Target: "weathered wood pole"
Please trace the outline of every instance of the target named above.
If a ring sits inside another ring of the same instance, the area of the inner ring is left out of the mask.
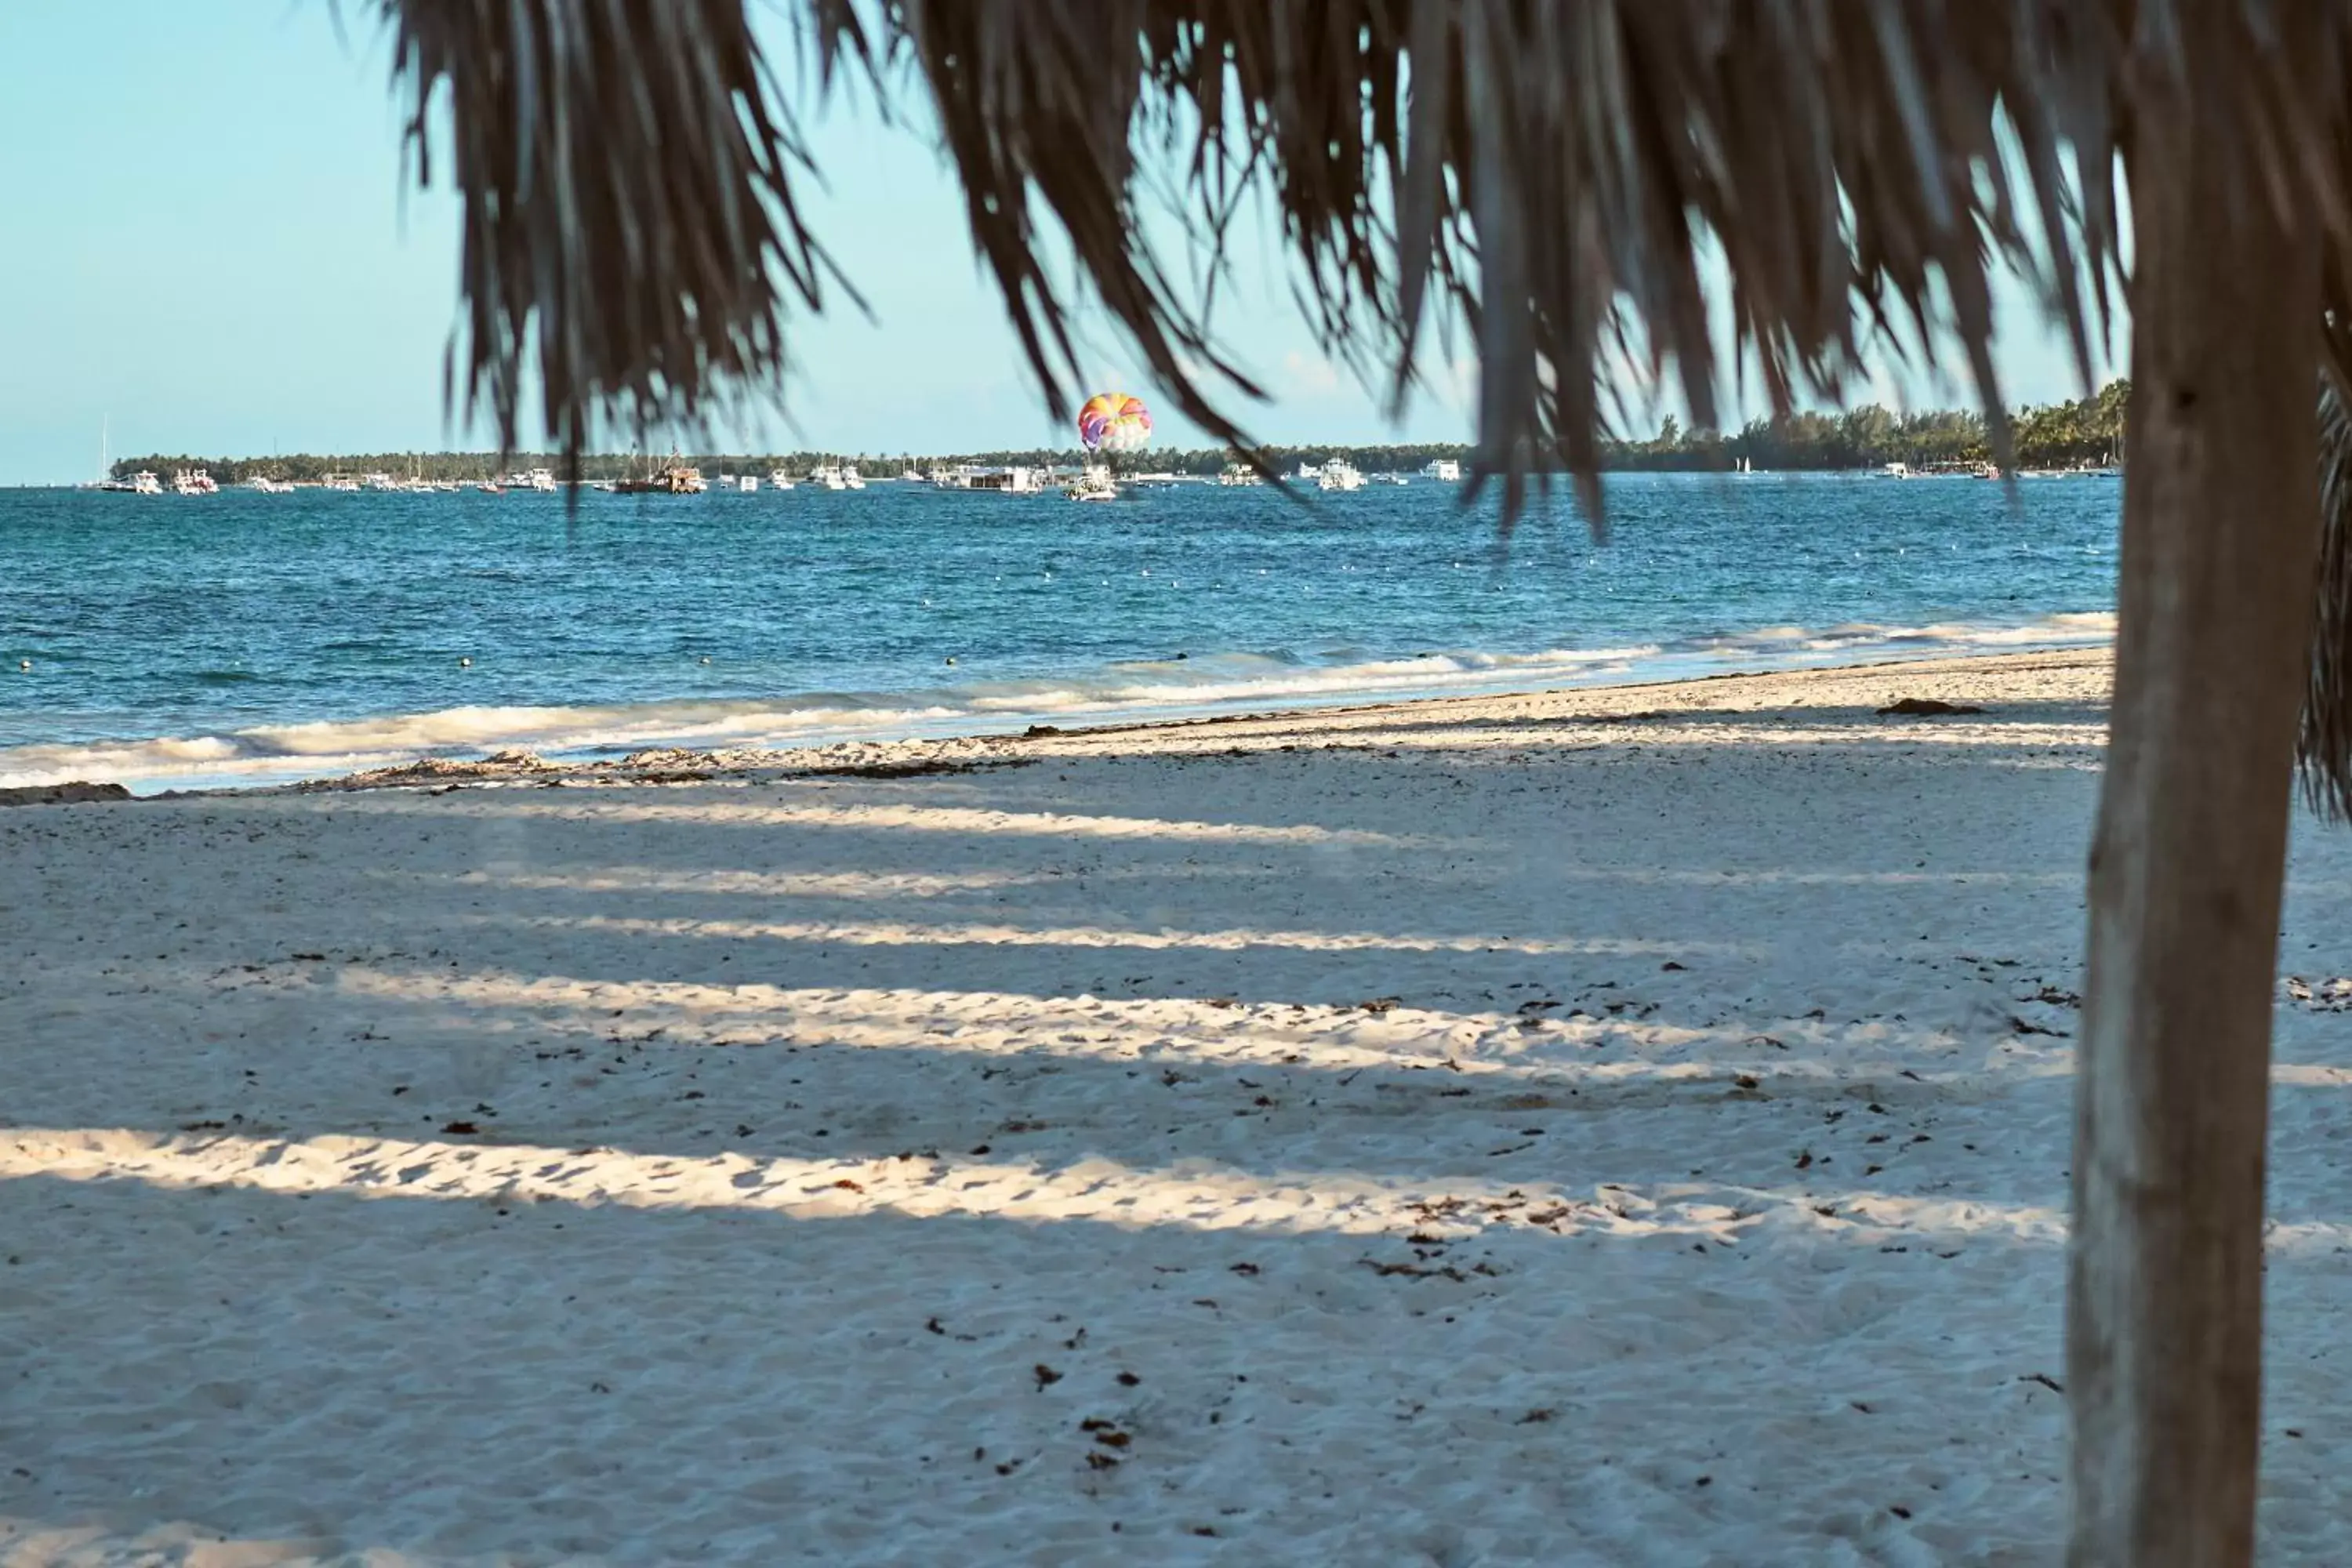
[[[2090,868],[2086,999],[2079,1054],[2068,1315],[2073,1504],[2069,1561],[2102,1568],[2233,1568],[2252,1561],[2259,1438],[2263,1233],[2270,1024],[2292,779],[2316,542],[2317,243],[2304,215],[2275,210],[2246,104],[2228,95],[2246,79],[2219,65],[2245,46],[2235,5],[2179,6],[2186,77],[2136,86],[2127,164],[2137,247],[2129,293],[2133,327],[2116,682],[2111,737]]]

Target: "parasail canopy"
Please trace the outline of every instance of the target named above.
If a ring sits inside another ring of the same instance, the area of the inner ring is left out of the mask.
[[[1077,414],[1077,429],[1082,445],[1089,451],[1126,452],[1139,449],[1150,442],[1152,426],[1150,414],[1140,399],[1130,395],[1114,392],[1100,394],[1089,398]]]

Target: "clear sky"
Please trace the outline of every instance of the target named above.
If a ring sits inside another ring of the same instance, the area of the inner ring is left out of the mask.
[[[80,480],[96,472],[102,418],[116,454],[439,449],[484,444],[480,433],[451,429],[442,401],[442,353],[457,313],[455,198],[405,184],[387,39],[371,5],[313,0],[111,0],[106,5],[0,5],[0,58],[12,65],[0,102],[0,160],[10,242],[0,247],[0,484]],[[897,453],[1066,443],[1045,416],[995,297],[972,259],[955,194],[934,153],[914,133],[883,128],[863,105],[834,104],[812,127],[830,187],[812,203],[821,235],[867,294],[876,320],[848,310],[801,324],[790,342],[800,369],[775,417],[738,433],[746,445]],[[1251,262],[1219,325],[1275,396],[1244,418],[1255,437],[1273,442],[1468,438],[1469,418],[1459,395],[1423,396],[1397,426],[1350,374],[1326,363],[1292,310],[1277,258]],[[2012,404],[2077,395],[2067,354],[2013,289],[2006,298],[1998,358]],[[1108,328],[1099,329],[1091,373],[1151,398]],[[1889,377],[1885,391],[1915,402],[1952,402],[1956,394]],[[1163,418],[1161,437],[1188,445],[1196,434]]]

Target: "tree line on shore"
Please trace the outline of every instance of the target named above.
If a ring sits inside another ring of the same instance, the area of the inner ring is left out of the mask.
[[[1874,404],[1834,414],[1801,412],[1776,420],[1757,419],[1734,433],[1684,428],[1669,415],[1654,437],[1607,442],[1605,467],[1626,471],[1707,471],[1746,466],[1758,470],[1874,469],[1896,462],[1916,469],[1990,462],[1992,441],[1981,415],[1956,409],[1902,414]],[[952,464],[1076,468],[1095,460],[1123,473],[1161,472],[1210,477],[1237,460],[1231,448],[1209,447],[1089,455],[1077,448],[1007,449],[938,456],[814,453],[756,454],[704,453],[655,460],[641,454],[587,454],[581,460],[579,478],[590,483],[632,477],[676,459],[714,473],[765,474],[779,468],[797,477],[824,463],[854,463],[870,479]],[[561,459],[550,454],[443,453],[300,454],[264,458],[150,455],[116,461],[112,477],[204,467],[225,484],[262,477],[303,483],[376,472],[437,482],[475,482],[537,466],[561,470]],[[2084,400],[2019,408],[2010,416],[2015,461],[2027,468],[2111,466],[2120,461],[2129,382],[2118,378]],[[1254,454],[1267,468],[1285,473],[1341,457],[1367,472],[1417,471],[1434,460],[1468,461],[1472,448],[1459,443],[1258,446]]]

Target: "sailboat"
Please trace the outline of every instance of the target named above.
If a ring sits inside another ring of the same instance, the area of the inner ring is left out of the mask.
[[[132,493],[152,493],[139,491],[131,481],[118,479],[111,476],[109,446],[110,416],[102,416],[100,456],[97,479],[92,488],[103,491]],[[154,493],[161,493],[159,487]]]

